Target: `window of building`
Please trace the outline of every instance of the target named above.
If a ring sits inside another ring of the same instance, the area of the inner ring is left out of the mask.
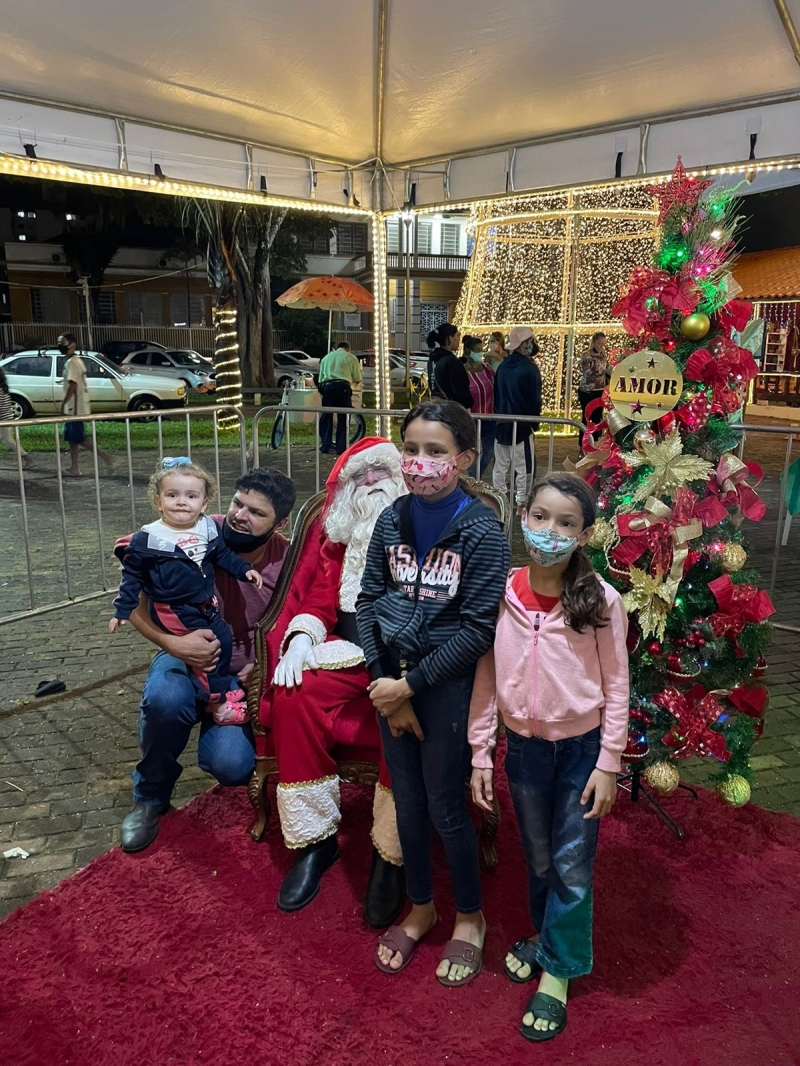
[[[187,294],[183,292],[170,293],[170,324],[177,327],[186,326],[201,326],[204,321],[205,309],[203,294],[189,293],[188,309],[187,305]],[[187,321],[187,310],[189,314],[189,321]]]
[[[444,303],[420,303],[420,336],[424,339],[429,333],[437,328],[441,324],[447,321],[448,305]]]
[[[400,249],[399,242],[399,222],[396,220],[387,220],[386,225],[386,229],[387,251],[391,253],[398,253]]]
[[[98,322],[104,324],[116,324],[116,306],[115,293],[112,291],[101,291],[98,295],[97,310],[98,318]]]
[[[126,294],[126,318],[128,324],[163,325],[162,308],[162,299],[160,293],[140,292]]]
[[[367,249],[367,225],[362,223],[342,223],[337,225],[336,230],[337,250],[338,254],[363,254]]]
[[[24,234],[19,234],[18,236],[18,240],[21,241],[27,241],[27,236]]]
[[[31,308],[33,321],[51,323],[68,323],[72,321],[69,293],[66,289],[48,288],[31,288]]]
[[[460,227],[458,223],[442,223],[441,228],[441,255],[459,255],[460,237]]]
[[[418,254],[430,254],[432,245],[432,223],[429,221],[417,220],[416,231],[417,250]]]
[[[308,236],[300,236],[299,243],[300,250],[308,254],[323,255],[329,254],[330,250],[330,241],[327,235],[323,234],[312,237]]]

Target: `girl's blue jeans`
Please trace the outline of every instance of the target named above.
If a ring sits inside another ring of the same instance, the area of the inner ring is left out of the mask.
[[[591,809],[591,801],[582,807],[579,799],[597,762],[600,747],[600,727],[581,736],[552,742],[534,737],[528,739],[507,729],[506,771],[527,863],[531,918],[539,936],[535,958],[547,973],[560,978],[572,978],[588,974],[592,967],[592,881],[599,823],[597,819],[585,820],[583,816]]]

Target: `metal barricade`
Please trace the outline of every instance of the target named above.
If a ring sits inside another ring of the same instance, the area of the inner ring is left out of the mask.
[[[3,534],[0,547],[0,625],[106,595],[110,589],[107,561],[114,539],[135,530],[143,523],[137,511],[144,503],[140,492],[165,453],[165,434],[172,453],[194,457],[214,475],[220,489],[246,471],[247,436],[244,415],[234,407],[200,406],[177,411],[165,409],[143,414],[129,412],[72,417],[36,418],[0,423],[1,428],[11,430],[16,456],[22,543],[14,539],[12,507],[2,509]],[[83,453],[92,461],[91,481],[83,477],[77,484],[92,484],[94,491],[75,499],[67,493],[61,463],[63,439],[58,428],[72,422],[85,422],[91,447]],[[113,422],[125,424],[124,458],[127,487],[118,492],[119,480],[101,476],[97,424]],[[28,427],[51,427],[54,451],[33,453],[36,463],[32,469],[24,465],[19,431]],[[192,441],[192,425],[212,421],[211,442]],[[15,560],[24,552],[25,576],[20,582],[15,573]],[[219,418],[236,419],[233,429],[219,429]],[[70,523],[83,525],[79,539],[70,535]],[[152,442],[132,441],[132,427],[138,439],[151,430]],[[42,460],[49,455],[54,462],[54,479]],[[181,432],[165,432],[165,423],[181,425]],[[146,456],[148,461],[135,470],[134,457]],[[233,461],[221,462],[221,453],[233,452]],[[53,557],[60,556],[57,573],[53,573]],[[94,547],[88,550],[86,544],[90,529]],[[95,514],[88,523],[83,520],[89,510]],[[27,596],[19,586],[27,583]]]
[[[255,466],[260,465],[262,453],[261,428],[265,419],[284,419],[285,430],[275,451],[285,448],[284,473],[292,478],[294,467],[292,456],[292,424],[289,414],[313,415],[313,431],[311,445],[314,451],[314,468],[313,487],[304,484],[299,487],[298,502],[302,503],[322,488],[320,453],[318,446],[320,419],[324,414],[344,416],[347,420],[347,439],[350,443],[356,435],[352,429],[356,420],[362,419],[365,432],[386,435],[399,444],[399,426],[408,414],[408,409],[363,409],[324,407],[304,408],[280,404],[261,408],[254,416],[252,426],[252,458]],[[547,472],[553,469],[557,427],[574,430],[576,435],[581,435],[585,429],[582,423],[561,417],[472,414],[472,419],[476,423],[478,444],[476,470],[480,470],[481,458],[481,422],[512,424],[511,465],[509,484],[503,487],[494,482],[496,488],[504,489],[509,505],[509,514],[513,514],[516,506],[514,467],[513,458],[517,450],[518,426],[532,426],[540,441],[539,431],[547,427]],[[517,486],[520,495],[524,495],[524,488]],[[570,436],[568,439],[574,447],[575,438]]]

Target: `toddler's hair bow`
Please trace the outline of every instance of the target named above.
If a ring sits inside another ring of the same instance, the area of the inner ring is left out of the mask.
[[[192,460],[187,457],[164,457],[161,464],[163,468],[171,468],[182,465],[192,465]]]

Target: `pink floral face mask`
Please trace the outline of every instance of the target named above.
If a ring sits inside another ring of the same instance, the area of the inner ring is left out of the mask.
[[[423,496],[428,496],[439,492],[451,484],[458,475],[457,462],[462,453],[448,460],[441,460],[420,456],[401,459],[401,469],[406,485],[412,494]]]

